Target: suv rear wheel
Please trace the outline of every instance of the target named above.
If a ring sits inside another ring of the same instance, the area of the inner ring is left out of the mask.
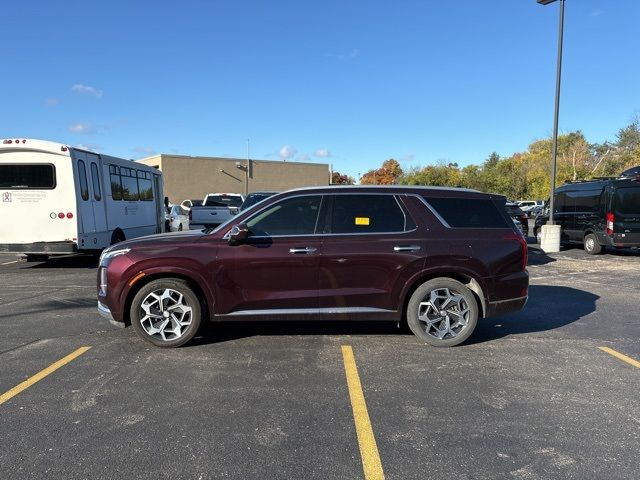
[[[435,278],[424,283],[416,289],[409,301],[407,309],[407,322],[409,327],[416,336],[430,345],[448,347],[457,345],[465,341],[473,332],[476,326],[479,312],[476,300],[472,292],[460,282],[449,278]]]
[[[591,233],[585,236],[584,241],[584,248],[587,253],[591,255],[596,255],[602,252],[602,247],[599,243],[595,234]]]
[[[179,347],[190,341],[198,331],[201,321],[201,308],[198,298],[184,280],[170,278],[155,280],[144,286],[135,296],[131,304],[130,313],[131,322],[137,334],[145,340],[159,347]]]

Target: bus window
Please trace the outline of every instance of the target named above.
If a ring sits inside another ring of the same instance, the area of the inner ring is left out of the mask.
[[[89,200],[89,196],[88,185],[87,181],[86,170],[84,161],[80,160],[78,162],[78,171],[79,177],[80,189],[82,200],[86,201]]]
[[[91,163],[91,171],[92,181],[94,193],[94,197],[96,201],[101,201],[101,192],[99,176],[97,165],[95,163]]]
[[[113,165],[109,165],[110,176],[110,180],[112,196],[112,200],[122,200],[122,187],[121,183],[119,167]]]
[[[56,185],[55,180],[55,169],[53,165],[47,164],[2,164],[0,167],[0,188],[5,189],[54,189]]]
[[[123,196],[124,200],[129,201],[139,201],[139,196],[138,183],[135,174],[136,171],[132,169],[122,167],[120,170],[121,174],[120,177],[121,177]]]
[[[153,196],[153,191],[151,179],[151,174],[148,172],[139,171],[137,172],[139,188],[140,196],[140,200],[145,201],[152,201],[154,197]]]

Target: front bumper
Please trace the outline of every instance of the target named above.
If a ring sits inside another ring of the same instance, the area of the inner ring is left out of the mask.
[[[98,300],[97,304],[98,310],[100,315],[105,318],[108,319],[111,325],[120,328],[125,328],[126,326],[124,322],[119,322],[114,319],[112,314],[109,308]]]

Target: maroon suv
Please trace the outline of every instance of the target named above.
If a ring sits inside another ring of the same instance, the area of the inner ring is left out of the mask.
[[[504,209],[505,198],[470,190],[427,187],[365,187],[353,186],[298,189],[276,195],[246,210],[214,230],[182,232],[145,237],[114,245],[103,252],[98,272],[98,310],[117,326],[131,323],[142,338],[160,347],[179,347],[194,337],[203,321],[309,319],[406,321],[413,332],[428,345],[454,346],[469,338],[480,318],[522,309],[528,296],[527,244]]]

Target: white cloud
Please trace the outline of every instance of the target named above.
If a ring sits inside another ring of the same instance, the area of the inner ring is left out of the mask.
[[[280,149],[278,153],[281,160],[289,160],[295,157],[295,156],[298,152],[298,150],[297,149],[293,147],[288,145],[283,145]]]
[[[44,102],[47,107],[53,107],[59,104],[61,102],[57,99],[53,98],[49,98],[44,100],[46,101]]]
[[[103,91],[94,87],[81,84],[74,84],[71,88],[71,90],[78,93],[89,94],[93,95],[97,97],[102,97],[103,95]]]
[[[596,10],[592,10],[589,14],[590,17],[597,17],[601,16],[604,12],[603,11],[599,9],[594,9]]]
[[[331,157],[331,152],[324,148],[320,148],[315,151],[313,155],[316,157],[321,158],[326,158]]]
[[[92,144],[85,144],[81,143],[76,145],[76,149],[77,148],[85,150],[98,152],[102,150],[102,147],[98,145]]]
[[[95,129],[89,124],[80,122],[74,124],[69,127],[69,131],[72,133],[83,134],[92,134],[96,133]]]
[[[346,60],[351,60],[356,58],[359,54],[359,49],[355,48],[349,51],[350,52],[336,54],[332,53],[326,54],[327,57],[343,61]]]
[[[415,154],[413,153],[408,153],[408,154],[401,156],[399,160],[402,162],[410,162],[414,160],[415,158]]]
[[[300,154],[296,159],[296,161],[303,162],[309,162],[311,159],[309,155],[305,153],[306,154]]]

